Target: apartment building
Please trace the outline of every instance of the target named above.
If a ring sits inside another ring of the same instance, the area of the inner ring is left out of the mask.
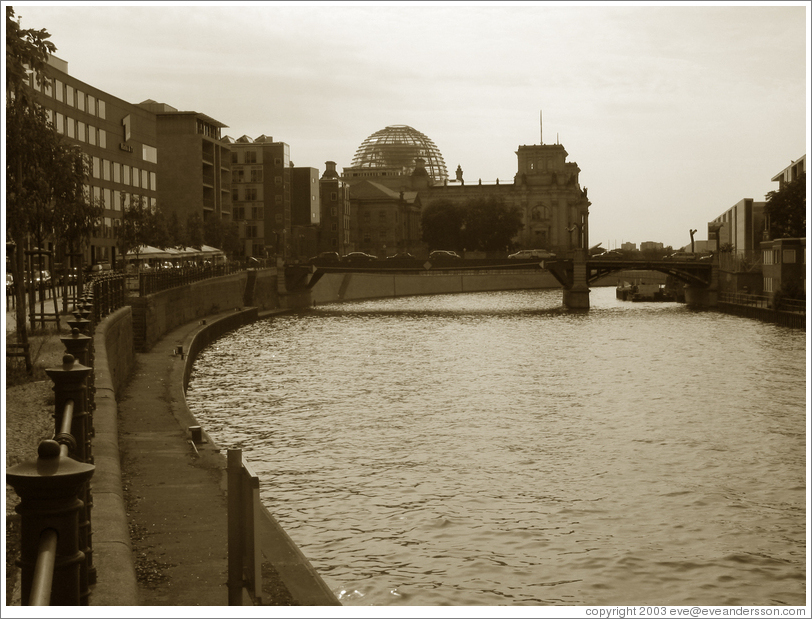
[[[200,112],[180,111],[168,104],[147,100],[138,105],[155,116],[158,148],[161,155],[158,161],[161,181],[158,187],[158,200],[161,210],[168,215],[176,213],[181,224],[185,225],[191,215],[198,214],[204,222],[213,217],[228,222],[232,220],[231,162],[232,158],[230,145],[221,139],[221,131],[226,125]]]
[[[237,139],[226,136],[222,140],[228,144],[231,151],[232,186],[231,191],[234,219],[239,225],[239,232],[242,248],[242,257],[254,257],[261,258],[274,256],[285,257],[289,254],[292,221],[290,151],[289,145],[283,142],[275,142],[271,136],[262,135],[254,139],[244,135]]]

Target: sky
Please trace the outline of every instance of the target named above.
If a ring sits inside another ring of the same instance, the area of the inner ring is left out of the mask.
[[[234,138],[266,134],[289,145],[292,163],[325,171],[325,161],[335,161],[339,170],[350,165],[358,147],[370,135],[389,125],[408,125],[427,135],[440,149],[451,177],[459,164],[467,182],[511,182],[517,170],[518,146],[561,143],[581,171],[580,181],[590,198],[590,244],[611,248],[626,242],[656,241],[676,248],[690,244],[690,229],[697,229],[696,240],[707,240],[707,223],[746,197],[759,201],[779,186],[770,179],[809,150],[809,3],[530,3],[413,2],[161,3],[65,4],[11,2],[23,28],[46,29],[72,76],[130,103],[151,99],[208,115],[229,126],[222,132]]]

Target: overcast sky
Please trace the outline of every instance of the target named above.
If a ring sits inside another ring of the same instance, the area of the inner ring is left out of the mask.
[[[389,125],[409,125],[431,138],[443,155],[451,177],[460,164],[467,182],[513,181],[519,145],[560,142],[581,169],[580,182],[590,190],[590,243],[613,247],[623,242],[658,241],[677,247],[690,243],[689,229],[698,229],[697,240],[707,239],[707,223],[745,197],[760,200],[778,185],[769,179],[809,149],[809,3],[730,5],[479,3],[227,3],[93,6],[12,2],[24,28],[46,28],[73,77],[134,104],[148,99],[207,114],[225,124],[230,137],[269,135],[289,144],[293,164],[324,169],[327,159],[347,167],[364,138]]]

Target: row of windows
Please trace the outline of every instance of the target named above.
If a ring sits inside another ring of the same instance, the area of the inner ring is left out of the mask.
[[[239,183],[247,182],[254,183],[261,183],[263,178],[262,169],[250,169],[248,177],[249,181],[246,181],[245,172],[243,169],[232,169],[232,183]]]
[[[379,212],[379,222],[386,222],[387,218],[387,213],[384,209]],[[364,217],[364,223],[370,223],[372,216],[370,211],[365,211],[363,215]],[[399,218],[396,210],[395,214],[395,223],[398,223]],[[336,212],[333,212],[333,216],[337,214]]]
[[[85,143],[103,148],[107,148],[107,132],[105,130],[64,115],[58,112],[54,113],[52,109],[46,109],[46,115],[53,126],[58,133]],[[157,164],[157,148],[144,144],[142,146],[142,158],[144,161]]]
[[[372,242],[372,234],[369,232],[364,232],[363,239],[364,243],[368,244]],[[380,231],[379,234],[379,241],[386,241],[387,237],[386,231]]]
[[[92,159],[92,177],[103,180],[132,186],[138,188],[147,189],[153,191],[157,191],[157,173],[146,170],[93,156]]]
[[[44,78],[41,86],[32,73],[32,86],[36,91],[41,92],[46,95],[54,97],[57,101],[62,102],[83,112],[106,120],[106,102],[69,85],[65,85],[61,80],[57,79]]]
[[[106,138],[107,132],[94,126],[64,115],[58,112],[54,114],[53,110],[47,109],[46,112],[49,120],[59,134],[66,135],[70,138],[96,146],[97,145],[103,148],[107,148]]]
[[[247,219],[252,220],[264,220],[264,207],[250,207],[234,206],[232,211],[234,220],[243,220]],[[251,215],[246,218],[246,214]]]
[[[767,265],[780,264],[794,264],[796,261],[796,250],[792,249],[784,249],[783,251],[778,249],[765,249],[763,252],[763,264]]]
[[[132,204],[143,198],[153,210],[157,207],[157,201],[155,197],[142,196],[138,194],[134,194],[127,192],[94,186],[84,185],[85,194],[88,199],[92,198],[93,200],[102,204],[105,209],[121,212]]]

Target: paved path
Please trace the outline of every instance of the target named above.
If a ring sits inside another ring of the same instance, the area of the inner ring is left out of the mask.
[[[227,605],[227,505],[221,482],[224,478],[219,459],[205,455],[198,456],[193,445],[188,441],[187,430],[176,417],[178,413],[177,390],[171,387],[182,384],[182,359],[173,351],[197,325],[192,324],[173,331],[156,344],[151,352],[136,355],[136,364],[129,383],[122,391],[119,400],[119,446],[121,453],[123,481],[139,580],[139,597],[141,605]]]

